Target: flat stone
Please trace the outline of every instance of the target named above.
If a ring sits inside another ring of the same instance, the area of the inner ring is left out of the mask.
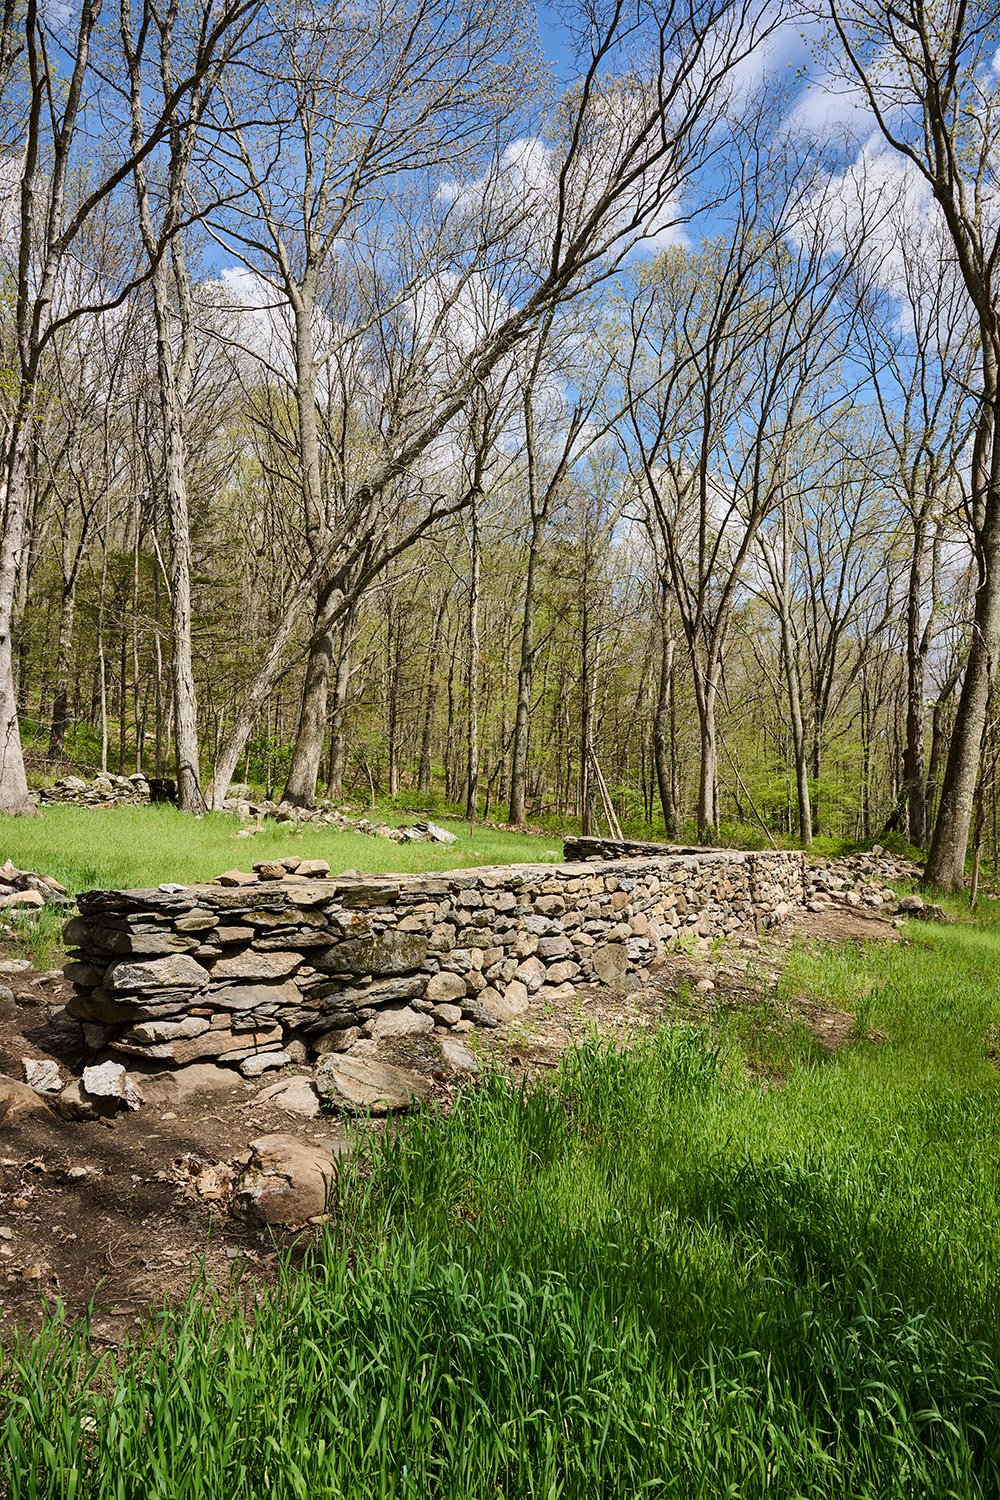
[[[138,1074],[133,1066],[133,1076],[138,1076],[143,1096],[147,1104],[156,1107],[174,1106],[201,1095],[221,1091],[232,1091],[237,1081],[231,1068],[208,1062],[196,1062],[172,1070]]]
[[[226,887],[237,887],[257,884],[258,876],[254,873],[238,871],[236,868],[222,873],[216,877],[214,883]]]
[[[32,889],[21,891],[16,891],[4,896],[0,896],[0,908],[37,908],[45,905],[45,900],[41,893]]]
[[[288,1052],[283,1049],[275,1051],[256,1053],[242,1061],[239,1066],[239,1073],[246,1078],[255,1078],[261,1076],[264,1072],[285,1066],[292,1060]]]
[[[110,1044],[113,1051],[173,1062],[180,1065],[205,1058],[222,1056],[235,1051],[246,1054],[253,1050],[266,1049],[282,1039],[281,1025],[235,1035],[229,1027],[214,1028],[196,1037],[144,1046],[121,1039]]]
[[[320,1094],[343,1110],[369,1112],[376,1116],[394,1110],[406,1109],[430,1097],[431,1087],[427,1079],[413,1071],[381,1063],[369,1058],[329,1054],[321,1063],[316,1076],[316,1086]]]
[[[161,930],[153,932],[126,932],[98,926],[92,926],[87,946],[105,950],[111,953],[152,957],[178,952],[187,952],[197,945],[197,940],[168,930]]]
[[[205,997],[214,1007],[235,1012],[255,1010],[266,1005],[302,1005],[302,992],[292,980],[281,983],[269,984],[264,983],[233,985],[218,989],[211,989]]]
[[[422,934],[395,931],[389,930],[380,935],[337,944],[323,957],[315,961],[314,967],[322,972],[379,975],[391,975],[419,968],[425,960],[428,949],[428,938]]]
[[[290,1079],[284,1079],[264,1089],[256,1096],[255,1103],[269,1103],[273,1106],[304,1118],[314,1118],[320,1114],[320,1099],[315,1087],[311,1080],[301,1075]]]
[[[146,1044],[164,1042],[199,1036],[211,1027],[208,1019],[188,1015],[176,1021],[170,1020],[159,1020],[140,1022],[123,1035],[123,1040]]]
[[[88,962],[73,960],[64,964],[63,975],[69,983],[86,988],[95,988],[103,985],[104,969],[98,969]]]
[[[188,954],[173,954],[143,962],[121,962],[112,966],[105,974],[105,988],[116,992],[177,987],[183,987],[200,991],[208,981],[208,971]]]
[[[396,1007],[392,1006],[380,1011],[370,1024],[370,1036],[377,1041],[426,1032],[433,1030],[433,1020],[430,1014],[419,1012],[405,1006]]]
[[[304,961],[299,952],[276,950],[260,951],[252,948],[248,948],[237,954],[229,955],[217,961],[212,967],[211,976],[213,980],[234,979],[255,981],[283,979],[293,973]]]
[[[440,827],[427,820],[422,826],[425,832],[430,836],[433,841],[445,844],[452,844],[457,842],[457,836],[453,833]]]

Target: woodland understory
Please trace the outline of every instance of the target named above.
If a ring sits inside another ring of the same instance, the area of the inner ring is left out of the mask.
[[[993,282],[1000,240],[991,209],[998,99],[987,16],[957,4],[898,15],[834,0],[814,55],[826,84],[854,90],[864,126],[818,126],[766,62],[791,14],[752,0],[641,0],[630,10],[598,0],[565,11],[551,67],[527,0],[496,10],[471,0],[379,0],[362,12],[225,0],[52,9],[6,0],[0,31],[0,116],[4,153],[0,602],[0,811],[30,814],[29,783],[75,768],[174,776],[184,812],[219,809],[234,778],[301,807],[322,796],[460,809],[476,821],[575,823],[586,832],[651,829],[674,841],[904,838],[927,853],[930,883],[961,886],[969,853],[998,862],[994,664],[1000,642],[1000,333]]]

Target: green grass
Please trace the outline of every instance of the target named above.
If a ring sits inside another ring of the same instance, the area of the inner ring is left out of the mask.
[[[468,823],[441,822],[459,837],[454,846],[425,843],[399,844],[362,834],[335,832],[306,823],[297,833],[292,826],[266,820],[263,830],[252,838],[235,837],[241,825],[232,814],[210,814],[197,820],[166,806],[91,809],[53,804],[36,819],[0,819],[0,863],[9,857],[17,866],[53,876],[74,892],[95,888],[145,888],[165,882],[190,883],[209,879],[230,868],[250,869],[254,861],[292,854],[328,860],[334,874],[351,868],[368,873],[428,871],[501,863],[561,861],[561,841],[476,827],[470,839]],[[411,820],[399,815],[390,820],[398,825]]]
[[[586,1044],[544,1086],[516,1087],[499,1073],[462,1095],[448,1119],[428,1113],[364,1146],[337,1184],[335,1229],[309,1266],[236,1315],[204,1293],[148,1331],[141,1348],[104,1354],[55,1317],[40,1337],[10,1350],[0,1371],[0,1450],[8,1454],[8,1498],[308,1500],[686,1497],[928,1497],[995,1497],[1000,1491],[1000,1077],[990,1054],[1000,1017],[1000,927],[987,921],[921,930],[913,947],[830,948],[797,956],[785,984],[860,1009],[859,1022],[884,1038],[817,1064],[804,1044],[783,1088],[763,1090],[734,1043],[685,1026],[662,1030],[627,1054]]]

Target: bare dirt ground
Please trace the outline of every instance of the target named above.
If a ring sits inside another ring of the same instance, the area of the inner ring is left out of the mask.
[[[250,1229],[228,1215],[225,1191],[215,1198],[202,1168],[245,1160],[250,1140],[279,1131],[343,1151],[348,1126],[336,1112],[306,1120],[257,1099],[278,1075],[247,1083],[234,1072],[231,1088],[192,1098],[172,1108],[150,1106],[103,1121],[84,1123],[32,1117],[0,1125],[0,1338],[39,1327],[46,1305],[61,1299],[72,1318],[92,1309],[91,1335],[97,1342],[120,1345],[149,1312],[185,1298],[194,1278],[204,1276],[222,1292],[230,1286],[234,1268],[261,1284],[273,1278],[282,1255],[302,1255],[319,1232],[315,1225],[280,1231]],[[673,956],[645,990],[580,989],[573,1000],[554,1005],[537,997],[520,1022],[473,1037],[480,1056],[508,1068],[512,1077],[541,1076],[557,1065],[562,1052],[592,1033],[624,1043],[668,1018],[721,1019],[734,1012],[753,1013],[760,1025],[804,1025],[819,1051],[830,1054],[853,1040],[853,1018],[808,996],[778,999],[779,976],[792,943],[899,941],[900,933],[885,916],[833,906],[826,912],[805,915],[756,943],[753,939],[723,944],[709,957]],[[28,971],[6,978],[15,1001],[0,1001],[0,1073],[21,1080],[24,1058],[56,1058],[66,1076],[78,1076],[85,1061],[48,1026],[48,1007],[67,998],[64,980]],[[431,1047],[403,1040],[385,1058],[431,1074],[438,1104],[447,1109],[459,1085]],[[363,1129],[385,1129],[377,1120]]]

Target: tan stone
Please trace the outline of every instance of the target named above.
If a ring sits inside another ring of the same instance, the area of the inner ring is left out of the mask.
[[[425,993],[426,999],[434,1003],[448,1003],[461,997],[466,994],[466,985],[464,977],[449,971],[443,971],[433,975],[429,979]]]

